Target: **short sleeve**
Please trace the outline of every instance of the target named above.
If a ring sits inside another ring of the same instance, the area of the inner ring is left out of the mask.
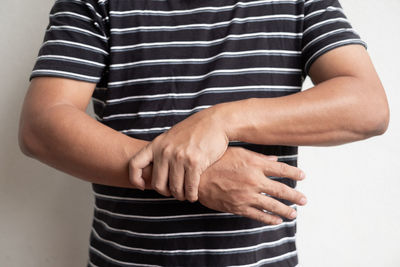
[[[107,16],[104,7],[100,3],[104,5],[104,1],[78,0],[57,0],[54,4],[50,12],[50,21],[45,33],[44,40],[35,63],[30,79],[41,76],[48,76],[68,78],[83,81],[97,83],[100,81],[105,70],[109,54],[108,43]]]
[[[313,62],[320,56],[333,49],[344,45],[353,44],[359,44],[367,48],[366,43],[362,40],[357,32],[353,29],[344,12],[338,0],[305,0],[304,7],[304,17],[302,47],[302,51],[303,73],[304,77],[308,75],[309,70]]]

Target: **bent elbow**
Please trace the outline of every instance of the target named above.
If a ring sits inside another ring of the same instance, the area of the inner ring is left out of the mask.
[[[363,133],[366,137],[366,138],[376,136],[383,135],[387,130],[389,125],[390,117],[390,113],[388,105],[383,105],[376,108],[370,110],[368,116],[365,116],[364,122]]]
[[[382,117],[378,120],[377,121],[373,130],[373,134],[376,136],[377,135],[382,135],[387,131],[389,124],[390,117],[389,112],[387,114],[380,116]]]
[[[18,134],[18,144],[21,152],[25,155],[29,157],[32,157],[33,155],[31,148],[29,144],[29,138],[28,138],[26,133],[20,128]]]
[[[28,129],[29,127],[25,125],[20,125],[18,133],[18,144],[21,152],[25,155],[29,157],[35,157],[35,144],[34,137],[31,131]]]

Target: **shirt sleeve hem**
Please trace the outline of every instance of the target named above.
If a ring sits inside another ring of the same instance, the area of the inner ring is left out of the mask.
[[[368,47],[366,43],[360,39],[354,39],[350,40],[342,40],[328,45],[315,52],[308,60],[305,64],[303,71],[303,76],[306,77],[310,74],[309,73],[311,66],[316,60],[318,58],[324,54],[334,49],[342,46],[356,44],[361,45],[367,49],[368,49]]]
[[[72,79],[74,80],[88,82],[97,84],[100,80],[102,78],[98,77],[90,76],[71,72],[52,70],[33,70],[29,78],[29,81],[36,77],[55,77]]]

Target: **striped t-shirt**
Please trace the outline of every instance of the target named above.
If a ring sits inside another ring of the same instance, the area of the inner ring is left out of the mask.
[[[128,136],[149,141],[175,124],[198,111],[218,103],[251,98],[279,97],[299,92],[311,65],[320,56],[331,49],[348,44],[365,44],[351,26],[337,0],[57,0],[51,10],[50,22],[31,78],[41,76],[57,76],[96,83],[97,87],[93,94],[93,107],[98,121]],[[197,203],[181,202],[149,190],[144,191],[94,184],[95,206],[90,242],[88,266],[296,266],[298,262],[295,240],[296,220],[285,220],[281,225],[268,225],[237,215],[214,211]],[[280,161],[297,166],[297,147],[291,146],[249,144],[238,141],[229,142],[231,146],[241,146],[260,153],[279,156]],[[280,177],[269,177],[293,187],[297,186],[294,181]],[[291,202],[281,201],[296,208]]]

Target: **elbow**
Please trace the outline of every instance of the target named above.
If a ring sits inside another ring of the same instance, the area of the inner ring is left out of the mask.
[[[35,141],[34,135],[27,125],[21,124],[19,128],[18,135],[18,144],[21,152],[26,156],[34,158],[36,154]]]
[[[389,125],[390,117],[390,111],[387,103],[379,105],[374,105],[374,107],[368,109],[366,114],[362,120],[362,134],[367,138],[375,136],[383,135],[387,130]]]
[[[374,136],[382,135],[387,131],[389,124],[390,117],[389,112],[388,110],[387,113],[382,114],[379,118],[377,118],[371,129],[371,133],[373,137]]]
[[[33,157],[33,152],[31,147],[29,138],[27,134],[20,128],[18,134],[18,144],[21,152],[25,155],[29,157]]]
[[[369,80],[362,82],[360,86],[364,90],[357,90],[362,93],[354,94],[352,107],[351,109],[353,114],[358,114],[354,117],[356,126],[354,130],[363,140],[372,137],[382,135],[386,132],[389,126],[390,116],[390,109],[384,88],[379,80]]]

